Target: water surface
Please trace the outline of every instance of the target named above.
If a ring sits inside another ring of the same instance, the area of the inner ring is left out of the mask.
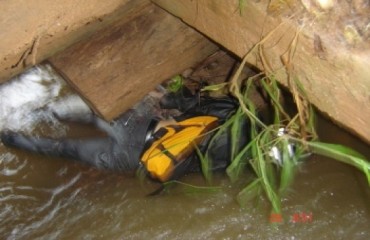
[[[283,201],[282,224],[271,224],[270,208],[267,202],[263,200],[257,205],[251,203],[249,208],[241,209],[234,198],[241,186],[231,184],[227,177],[220,173],[215,175],[214,184],[222,187],[220,192],[189,194],[180,186],[173,188],[167,193],[151,197],[146,196],[159,186],[147,180],[142,181],[133,176],[97,170],[68,160],[45,157],[7,148],[0,144],[0,239],[194,239],[370,239],[370,190],[363,176],[356,169],[326,158],[313,156],[301,165],[294,184]],[[83,126],[79,124],[64,124],[54,118],[46,106],[52,102],[59,99],[63,88],[63,84],[49,80],[43,82],[40,89],[34,88],[31,92],[36,93],[25,101],[9,110],[1,112],[1,129],[5,128],[58,136],[90,136],[98,133],[89,126]],[[369,147],[322,118],[317,126],[323,141],[345,144],[358,150],[369,158]],[[205,185],[201,174],[191,174],[180,180],[195,185]],[[12,105],[18,101],[10,97],[10,92],[2,87],[0,93],[1,99],[9,99]],[[0,109],[9,109],[3,100]],[[17,116],[15,121],[6,116]],[[305,221],[301,216],[310,216]]]

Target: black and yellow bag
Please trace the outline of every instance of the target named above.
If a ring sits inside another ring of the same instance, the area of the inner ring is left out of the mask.
[[[155,140],[144,152],[141,158],[142,163],[151,177],[162,182],[169,180],[174,174],[177,168],[194,152],[196,145],[200,145],[206,137],[206,133],[218,126],[218,118],[211,116],[197,116],[178,122],[174,125],[169,125],[158,130],[155,134]]]

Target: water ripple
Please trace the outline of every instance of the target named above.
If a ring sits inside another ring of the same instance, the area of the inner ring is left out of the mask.
[[[15,131],[20,130],[29,132],[33,130],[35,126],[40,120],[39,115],[37,111],[43,107],[59,95],[59,93],[65,84],[63,80],[47,65],[37,66],[28,70],[28,71],[1,85],[0,92],[0,130],[8,128]]]
[[[81,174],[79,173],[68,181],[68,182],[57,187],[52,189],[36,189],[39,191],[46,192],[51,194],[46,203],[42,203],[41,206],[32,209],[33,214],[26,219],[22,224],[15,225],[6,239],[10,240],[17,239],[22,239],[31,236],[35,230],[39,229],[48,225],[56,223],[53,221],[62,210],[72,206],[78,195],[81,191],[81,188],[74,189],[71,193],[63,194],[74,185],[80,178]],[[11,198],[15,197],[23,199],[23,195],[9,195],[5,198]],[[17,189],[34,190],[32,187],[22,186]],[[53,237],[49,236],[53,239],[56,238],[59,234],[57,230],[55,232],[53,229]],[[0,213],[0,214],[5,216],[8,213],[4,211]],[[57,200],[55,199],[59,196],[62,196]]]
[[[0,164],[4,164],[5,166],[0,170],[0,174],[4,176],[13,176],[17,174],[20,171],[27,165],[27,161],[25,159],[21,164],[17,156],[8,152],[7,153],[1,154],[0,157]],[[7,166],[10,163],[14,163],[15,161],[15,164],[10,164],[15,166],[14,168]]]
[[[40,207],[35,209],[37,213],[39,213],[43,211],[53,205],[53,202],[56,197],[57,196],[73,185],[80,179],[81,175],[81,173],[79,173],[68,182],[65,184],[61,185],[54,189],[46,189],[43,191],[50,192],[51,194],[51,196],[47,203]]]

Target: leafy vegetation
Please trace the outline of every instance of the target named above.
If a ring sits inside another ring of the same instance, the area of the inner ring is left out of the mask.
[[[315,130],[314,111],[308,103],[301,104],[309,109],[303,109],[291,118],[281,103],[281,91],[274,76],[266,76],[258,80],[261,84],[268,95],[273,109],[274,119],[272,124],[267,125],[259,120],[258,115],[258,111],[251,99],[250,94],[255,86],[253,82],[258,79],[251,78],[247,79],[243,86],[239,88],[237,95],[241,106],[235,114],[219,129],[214,138],[216,138],[224,131],[229,128],[231,129],[231,151],[232,161],[226,171],[231,180],[234,181],[243,177],[243,170],[249,165],[257,177],[241,190],[237,197],[238,202],[243,206],[247,205],[249,201],[257,197],[264,193],[271,203],[273,213],[281,213],[281,198],[294,180],[297,166],[305,157],[309,153],[319,154],[342,162],[354,166],[366,175],[370,186],[370,164],[363,156],[351,149],[344,146],[319,142]],[[245,146],[239,149],[238,140],[241,134],[250,134],[251,141]],[[246,120],[250,122],[251,127],[250,131],[243,133],[241,129],[242,122]],[[304,113],[304,126],[302,126],[302,118],[298,115]]]
[[[353,166],[365,174],[370,186],[370,164],[365,158],[355,151],[344,146],[319,142],[315,130],[315,120],[313,108],[306,99],[306,94],[302,85],[297,77],[293,77],[292,66],[292,60],[299,32],[295,36],[287,52],[288,58],[285,63],[289,86],[293,96],[297,111],[296,115],[290,116],[282,104],[282,94],[273,71],[266,67],[263,76],[259,75],[245,79],[240,79],[240,75],[249,56],[253,53],[257,53],[263,66],[270,66],[261,51],[263,43],[275,32],[272,31],[248,52],[230,82],[230,92],[239,100],[240,108],[221,128],[220,133],[224,128],[231,127],[232,161],[226,171],[232,182],[243,176],[241,171],[249,165],[257,177],[241,190],[237,197],[239,203],[244,206],[251,200],[264,193],[271,203],[273,213],[281,213],[281,198],[294,180],[294,176],[298,165],[308,153],[320,154]],[[257,80],[267,94],[273,110],[273,123],[268,125],[260,120],[258,111],[250,96]],[[242,121],[250,121],[251,130],[241,134],[250,134],[251,141],[240,150],[237,143],[241,133],[240,128]]]
[[[201,91],[216,91],[228,86],[230,91],[238,100],[240,107],[225,123],[212,131],[217,131],[212,137],[208,146],[209,149],[223,133],[230,130],[231,136],[231,162],[226,171],[232,182],[241,179],[250,179],[243,171],[250,167],[256,176],[238,193],[237,199],[241,206],[247,206],[251,200],[265,195],[271,203],[273,213],[281,213],[281,198],[293,182],[298,165],[311,153],[322,155],[355,167],[364,173],[370,186],[370,164],[366,158],[353,150],[341,145],[319,142],[315,129],[315,119],[313,107],[309,103],[303,86],[293,72],[293,58],[299,33],[297,32],[288,50],[284,62],[286,69],[272,70],[268,61],[263,55],[263,45],[281,25],[279,25],[256,44],[245,56],[230,82],[205,87]],[[268,98],[273,109],[273,122],[268,124],[260,120],[259,111],[252,100],[251,96],[257,83],[262,87]],[[288,77],[288,84],[296,106],[297,114],[290,116],[282,103],[282,92],[278,83],[276,71],[285,71]],[[259,61],[264,69],[263,73],[244,79],[239,79],[248,57],[259,57]],[[210,164],[212,160],[207,150],[203,153],[197,148],[195,148],[201,162],[202,171],[207,181],[211,180]],[[169,87],[169,91],[178,91],[183,83],[183,79],[178,76],[173,79]],[[242,134],[248,134],[251,140],[244,146],[240,146],[239,141]],[[250,128],[247,132],[243,132],[242,125],[245,120],[249,122]],[[239,2],[241,12],[247,1],[243,0]],[[208,187],[201,187],[200,190],[208,189]],[[171,185],[178,182],[164,184]]]
[[[168,85],[167,90],[171,92],[178,92],[180,90],[183,85],[183,79],[181,75],[177,75],[173,77],[170,81]]]

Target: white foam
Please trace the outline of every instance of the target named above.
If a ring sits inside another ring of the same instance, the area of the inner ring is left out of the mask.
[[[86,112],[90,111],[86,104],[76,95],[59,97],[61,91],[65,85],[64,80],[48,65],[40,65],[30,69],[16,77],[5,83],[0,85],[0,131],[6,129],[17,131],[31,132],[35,128],[37,124],[43,121],[47,121],[53,128],[57,127],[61,127],[60,123],[53,114],[66,112],[72,109],[79,111],[82,109]]]

